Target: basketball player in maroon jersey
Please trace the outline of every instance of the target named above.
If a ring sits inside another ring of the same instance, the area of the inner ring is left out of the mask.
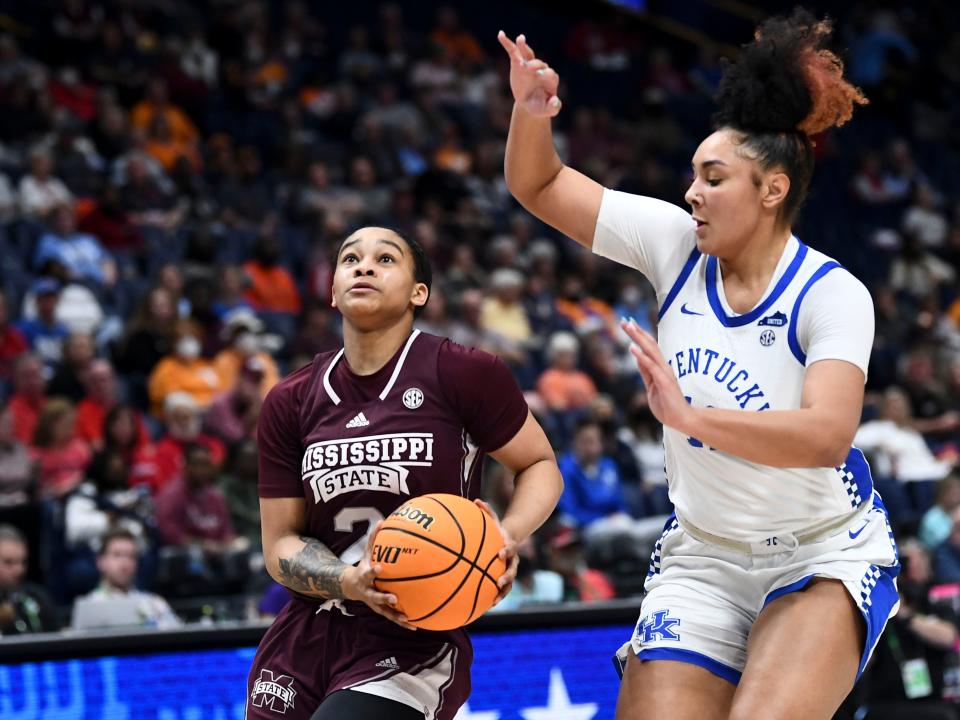
[[[469,696],[472,648],[465,630],[434,632],[414,629],[393,607],[397,598],[372,587],[380,567],[371,561],[371,539],[380,522],[408,498],[438,491],[478,499],[483,457],[486,452],[516,474],[516,490],[501,522],[506,542],[507,572],[497,581],[504,596],[516,574],[516,544],[530,535],[552,513],[563,486],[552,448],[507,367],[495,357],[413,329],[414,314],[428,302],[432,268],[420,244],[389,229],[369,226],[352,233],[340,247],[333,284],[333,303],[343,315],[344,348],[316,356],[313,362],[282,380],[265,399],[259,426],[261,518],[265,559],[270,575],[295,593],[259,645],[248,683],[246,717],[325,720],[450,720]]]

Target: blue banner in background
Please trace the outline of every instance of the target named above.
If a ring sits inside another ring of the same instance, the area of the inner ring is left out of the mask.
[[[244,648],[0,665],[0,719],[5,720],[243,720],[245,685],[255,649]],[[474,633],[473,693],[456,720],[612,720],[619,682],[610,657],[632,632],[632,626],[598,627],[480,633]]]

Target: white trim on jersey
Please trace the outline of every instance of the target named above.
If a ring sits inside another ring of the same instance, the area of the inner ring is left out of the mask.
[[[436,718],[444,702],[444,693],[454,679],[459,648],[446,642],[441,650],[429,660],[407,671],[394,671],[387,677],[358,682],[345,687],[351,690],[387,698],[414,708],[424,713],[426,720],[432,720]]]
[[[384,400],[392,388],[396,381],[402,368],[413,341],[420,335],[421,330],[414,330],[407,340],[392,374],[389,380],[379,396],[379,400]],[[323,377],[323,385],[328,395],[335,405],[339,405],[342,402],[339,396],[334,390],[330,382],[330,377],[334,368],[344,354],[345,349],[341,348],[331,361]]]
[[[323,377],[323,385],[330,398],[334,403],[335,405],[339,405],[341,401],[339,396],[333,389],[330,383],[329,379],[333,369],[344,353],[344,348],[341,348],[340,350],[330,363]]]
[[[408,339],[390,379],[379,396],[380,400],[384,400],[392,388],[396,381],[403,365],[413,341],[419,336],[421,330],[414,330]]]
[[[461,462],[461,495],[468,498],[469,482],[470,476],[473,470],[479,454],[479,446],[475,443],[464,429],[461,438],[462,448],[464,452]]]

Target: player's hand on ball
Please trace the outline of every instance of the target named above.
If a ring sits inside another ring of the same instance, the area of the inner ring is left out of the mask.
[[[509,39],[502,30],[498,34],[498,39],[510,58],[510,80],[511,90],[516,103],[532,115],[540,117],[554,117],[559,113],[562,104],[557,94],[559,83],[559,75],[543,61],[537,58],[521,33],[515,42]]]
[[[503,574],[497,580],[497,584],[500,589],[494,604],[498,604],[510,591],[516,576],[519,562],[518,551],[518,544],[512,537],[507,529],[502,525],[493,509],[483,500],[478,499],[473,501],[496,522],[505,542],[504,548],[497,555],[506,562],[506,568]]]
[[[621,327],[631,340],[630,351],[634,357],[646,388],[650,410],[663,425],[682,431],[689,427],[690,421],[695,411],[687,402],[677,379],[672,369],[666,362],[655,339],[632,320],[621,320]]]
[[[407,622],[407,618],[394,608],[397,602],[395,595],[378,591],[373,584],[376,577],[382,570],[381,564],[372,562],[372,550],[375,537],[383,521],[380,521],[374,529],[369,533],[367,545],[363,557],[357,566],[348,566],[341,577],[341,587],[346,599],[362,601],[377,613],[410,630],[418,629]]]

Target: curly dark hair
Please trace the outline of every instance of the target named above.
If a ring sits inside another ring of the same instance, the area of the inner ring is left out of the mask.
[[[826,46],[832,35],[832,22],[828,19],[818,20],[806,10],[797,7],[791,15],[772,17],[758,27],[753,42],[746,45],[735,63],[727,62],[716,99],[718,110],[713,117],[716,129],[730,128],[742,134],[739,143],[747,156],[756,161],[763,170],[780,168],[790,177],[791,187],[782,207],[783,218],[792,225],[806,196],[813,170],[813,156],[810,136],[844,124],[851,118],[855,105],[868,103],[861,91],[843,79],[843,62]]]

